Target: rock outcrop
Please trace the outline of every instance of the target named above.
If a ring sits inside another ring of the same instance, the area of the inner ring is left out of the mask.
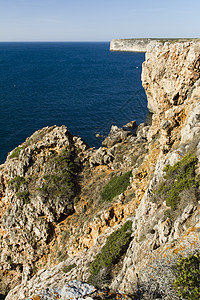
[[[142,82],[147,94],[148,100],[148,108],[155,113],[161,113],[168,110],[173,107],[176,107],[184,103],[191,92],[191,89],[200,77],[200,63],[199,59],[200,43],[184,42],[186,43],[176,43],[174,44],[166,43],[162,45],[158,43],[151,52],[147,52],[142,73]]]
[[[144,52],[151,51],[155,46],[159,44],[170,43],[175,43],[179,42],[183,43],[189,41],[190,43],[191,39],[179,39],[168,38],[164,39],[150,38],[136,38],[134,39],[113,39],[110,44],[110,51],[130,52]],[[192,39],[194,41],[199,41],[199,39]]]
[[[76,194],[77,184],[76,182],[81,164],[78,156],[87,146],[80,140],[70,134],[65,126],[59,127],[54,126],[45,128],[36,132],[21,145],[10,153],[4,165],[1,166],[0,174],[1,180],[1,229],[3,234],[1,237],[1,259],[2,275],[6,278],[5,273],[11,271],[13,278],[13,283],[23,273],[22,280],[26,280],[33,271],[35,261],[48,252],[48,245],[53,237],[56,224],[61,220],[74,213],[74,198]]]
[[[154,138],[159,139],[160,151],[150,183],[135,213],[133,224],[133,239],[124,260],[123,268],[111,285],[111,287],[129,291],[133,288],[133,283],[138,283],[138,277],[143,290],[150,296],[144,299],[154,298],[156,293],[162,299],[179,299],[172,287],[174,275],[173,269],[178,257],[200,252],[200,234],[199,187],[195,192],[195,197],[191,189],[184,188],[182,194],[179,199],[178,208],[173,210],[167,202],[157,198],[155,192],[163,181],[165,166],[169,165],[174,166],[183,159],[187,153],[191,153],[198,158],[198,163],[196,167],[196,174],[199,174],[199,143],[200,138],[199,131],[199,106],[200,100],[199,77],[200,68],[198,64],[200,57],[200,43],[187,42],[171,44],[157,45],[152,51],[147,52],[142,74],[143,85],[147,93],[149,107],[154,113],[151,126],[148,131],[147,138],[150,144]]]
[[[173,285],[175,278],[174,268],[179,258],[200,252],[200,63],[200,43],[195,40],[177,43],[156,43],[153,49],[147,51],[142,73],[142,81],[147,94],[149,108],[153,111],[152,124],[139,124],[137,132],[113,126],[109,135],[105,140],[103,146],[98,149],[89,148],[80,138],[72,136],[65,126],[45,128],[37,132],[9,154],[5,164],[0,166],[0,202],[1,212],[0,217],[1,227],[0,231],[1,277],[0,285],[2,293],[7,295],[6,300],[17,299],[65,299],[69,297],[75,299],[108,299],[180,299]]]
[[[111,41],[110,46],[110,51],[114,51],[131,52],[146,52],[148,48],[148,47],[153,48],[157,41],[158,40],[146,39],[115,39]]]

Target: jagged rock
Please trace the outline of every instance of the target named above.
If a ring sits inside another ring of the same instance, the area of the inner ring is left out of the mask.
[[[65,299],[81,299],[79,300],[85,299],[89,300],[94,298],[89,297],[96,290],[92,285],[75,280],[74,281],[70,281],[61,288],[63,289],[49,289],[49,288],[41,292],[41,294],[34,295],[35,299],[37,297],[42,300]],[[31,296],[30,300],[33,299]]]
[[[96,165],[102,165],[106,164],[105,165],[109,163],[113,160],[113,154],[112,156],[111,151],[109,151],[105,148],[100,147],[91,157],[90,162],[90,166],[92,167]]]
[[[98,133],[96,135],[97,138],[103,138],[103,135],[102,135]]]
[[[170,120],[163,120],[160,125],[161,129],[165,130],[169,130],[172,126],[172,121]]]
[[[128,128],[131,128],[132,129],[137,127],[137,124],[135,120],[131,121],[122,127]]]
[[[188,92],[193,85],[200,77],[199,60],[200,46],[200,42],[190,41],[192,42],[178,43],[171,44],[169,43],[163,44],[158,44],[151,50],[146,52],[146,59],[143,64],[142,75],[142,83],[146,91],[148,100],[148,106],[151,112],[160,113],[168,109],[173,106],[179,105],[183,103],[187,97]]]
[[[6,232],[2,237],[1,260],[1,267],[7,269],[13,269],[16,264],[22,271],[16,273],[16,279],[21,277],[26,279],[31,275],[31,271],[27,273],[27,264],[33,271],[33,262],[37,260],[48,251],[48,245],[52,239],[54,234],[55,224],[62,218],[74,213],[74,206],[73,199],[75,195],[75,190],[73,186],[70,182],[74,180],[77,175],[79,161],[78,156],[81,152],[86,150],[87,146],[80,138],[73,138],[65,126],[58,127],[54,126],[44,128],[36,132],[21,145],[15,149],[9,154],[5,164],[1,166],[0,174],[3,184],[2,197],[1,201],[3,206],[1,222],[1,229]],[[64,182],[69,180],[69,186]],[[71,158],[71,162],[67,161]]]
[[[137,129],[136,136],[137,134],[137,140],[139,141],[143,140],[141,139],[147,140],[147,137],[150,126],[149,126],[145,123],[143,123],[139,125]]]
[[[163,222],[161,218],[158,222],[158,223],[153,229],[158,231],[158,233],[159,245],[160,245],[167,242],[168,241],[168,237],[171,231],[172,225],[171,221],[169,220],[171,219],[168,219],[164,221]]]
[[[132,133],[129,131],[127,131],[122,128],[120,128],[116,126],[112,125],[111,129],[109,134],[102,143],[102,145],[107,147],[111,147],[118,143],[119,143],[127,138]]]
[[[199,137],[200,131],[200,103],[198,103],[194,106],[195,107],[191,109],[189,119],[188,117],[186,125],[182,128],[181,133],[181,142],[183,143],[187,143],[191,142],[197,138]],[[198,94],[196,90],[195,92],[199,95],[200,93],[200,88],[198,88]]]
[[[133,220],[133,240],[127,252],[122,269],[110,286],[114,289],[118,287],[121,290],[131,291],[131,283],[135,282],[135,287],[139,276],[140,284],[152,300],[157,298],[152,293],[153,290],[160,294],[160,298],[165,299],[179,299],[171,284],[174,277],[173,269],[179,254],[184,256],[200,251],[199,218],[199,209],[192,202],[192,197],[189,198],[191,202],[177,214],[173,222],[165,216],[165,212],[168,208],[164,202],[159,205],[153,200],[153,192],[162,180],[164,167],[168,164],[173,165],[181,159],[190,148],[198,154],[199,126],[198,113],[199,115],[199,87],[198,89],[199,68],[191,69],[191,64],[195,65],[199,58],[199,44],[187,43],[183,45],[175,43],[174,45],[157,45],[154,50],[146,55],[146,61],[143,65],[143,73],[142,78],[147,94],[149,108],[155,113],[152,119],[152,126],[148,128],[147,139],[151,143],[157,139],[160,144],[160,149],[168,149],[167,155],[164,150],[158,155],[156,164],[150,184],[143,197],[136,211]],[[172,150],[173,143],[176,143],[176,147]]]
[[[86,281],[88,277],[88,266],[94,258],[97,253],[98,253],[100,248],[105,244],[106,238],[117,228],[109,228],[105,233],[100,236],[96,238],[96,242],[95,245],[86,251],[79,252],[77,255],[72,256],[68,258],[64,261],[53,267],[46,270],[44,269],[40,270],[37,274],[30,279],[26,281],[24,280],[21,285],[17,286],[10,291],[7,296],[5,300],[11,300],[15,299],[22,300],[35,296],[40,295],[42,300],[45,295],[52,296],[53,291],[60,295],[62,290],[66,290],[66,285],[70,281],[77,282],[77,287],[83,284],[79,281],[76,281],[77,277],[81,278],[82,281]],[[102,298],[99,299],[106,299],[103,295],[107,295],[106,291],[97,290],[102,294]],[[71,265],[75,266],[67,272],[65,270],[66,267]],[[29,266],[27,266],[26,270],[29,271]],[[101,219],[103,220],[102,214],[100,214]],[[127,295],[127,298],[119,298],[122,299],[129,299]],[[92,292],[94,289],[92,286]],[[84,289],[84,283],[83,286]]]
[[[103,300],[107,299],[118,300],[129,300],[133,299],[127,295],[113,292],[104,290],[100,290],[89,284],[80,281],[74,280],[66,283],[62,288],[63,289],[55,289],[57,288],[51,289],[47,288],[46,290],[40,291],[42,292],[30,298],[25,299],[28,300],[37,299],[44,300],[53,300],[58,299],[62,300],[69,299],[76,300],[74,299],[81,300]]]

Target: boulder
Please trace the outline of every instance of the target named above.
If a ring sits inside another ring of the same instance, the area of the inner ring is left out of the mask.
[[[109,134],[102,143],[103,146],[110,147],[114,146],[114,145],[123,141],[126,140],[127,137],[132,134],[130,131],[125,130],[122,128],[117,127],[116,125],[112,125],[111,129]]]
[[[90,166],[92,167],[96,165],[105,165],[109,163],[113,160],[113,156],[106,148],[100,147],[101,148],[97,149],[91,157],[90,162]]]
[[[128,128],[131,128],[132,129],[137,127],[137,124],[135,120],[131,121],[122,127]]]

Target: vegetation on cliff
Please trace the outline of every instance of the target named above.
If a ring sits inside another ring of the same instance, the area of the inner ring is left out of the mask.
[[[94,260],[90,266],[90,270],[91,274],[88,281],[94,285],[99,287],[104,285],[105,283],[108,284],[111,278],[111,268],[118,262],[121,257],[126,251],[131,240],[132,228],[132,221],[129,220],[119,229],[115,231],[107,238],[106,243],[102,248],[100,252],[96,256]]]
[[[191,192],[198,193],[198,188],[200,185],[200,175],[196,175],[195,169],[196,169],[198,161],[197,157],[190,154],[187,154],[179,161],[172,166],[166,165],[163,171],[165,172],[163,181],[155,192],[157,196],[166,201],[166,205],[172,208],[172,210],[176,210],[178,207],[180,202],[183,197],[183,192],[189,190],[191,196]],[[190,199],[187,200],[190,201]]]
[[[42,188],[38,188],[38,190],[43,192],[49,197],[53,197],[58,199],[56,200],[61,200],[66,197],[71,198],[75,195],[75,183],[76,185],[75,175],[77,168],[78,160],[74,160],[74,153],[70,149],[66,148],[67,149],[63,149],[59,155],[55,152],[51,154],[48,160],[46,165],[47,169],[46,173],[44,177],[44,184]]]
[[[12,151],[12,155],[11,153],[9,157],[11,159],[17,157],[18,157],[18,156],[20,152],[24,147],[18,146],[20,147],[15,148],[13,152]]]
[[[125,191],[130,183],[130,180],[129,180],[132,175],[132,172],[130,171],[122,175],[113,177],[104,187],[101,194],[102,198],[103,201],[106,202],[113,200],[112,199]]]
[[[185,299],[196,300],[200,299],[200,253],[195,254],[185,257],[180,257],[178,261],[175,268],[176,280],[175,278],[174,286],[177,290],[180,297]]]

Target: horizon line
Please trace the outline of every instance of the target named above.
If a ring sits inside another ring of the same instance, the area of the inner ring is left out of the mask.
[[[128,37],[130,38],[127,37],[123,38],[112,38],[109,40],[3,40],[1,41],[0,39],[0,43],[81,43],[79,42],[86,43],[93,43],[91,42],[97,43],[106,42],[110,42],[113,40],[140,40],[144,39],[144,40],[148,39],[153,40],[172,40],[179,39],[181,40],[200,39],[200,37]]]

